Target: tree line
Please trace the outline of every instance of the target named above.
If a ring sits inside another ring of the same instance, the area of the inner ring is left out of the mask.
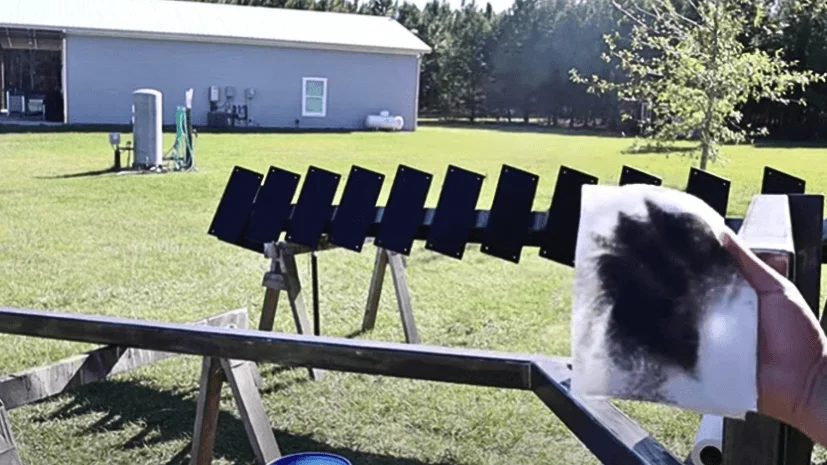
[[[641,120],[646,114],[646,108],[640,101],[618,98],[617,92],[591,93],[588,85],[573,79],[572,69],[582,76],[597,76],[606,81],[623,81],[629,73],[607,54],[609,43],[619,46],[633,42],[632,26],[627,20],[629,11],[642,11],[641,18],[663,6],[688,12],[699,0],[515,0],[511,7],[502,12],[494,12],[490,4],[480,5],[471,0],[454,9],[444,0],[431,0],[421,8],[402,0],[208,0],[201,1],[391,16],[433,48],[433,52],[423,56],[420,81],[420,115],[448,119],[518,121],[565,127],[602,127],[612,130],[635,131],[639,125],[621,118],[621,113],[631,113]],[[758,51],[774,56],[776,52],[797,71],[827,72],[827,0],[756,0],[744,3],[749,23],[737,36],[744,53]],[[737,124],[745,127],[766,127],[770,136],[792,140],[827,139],[827,83],[814,82],[809,85],[795,88],[784,98],[751,98],[739,106]]]

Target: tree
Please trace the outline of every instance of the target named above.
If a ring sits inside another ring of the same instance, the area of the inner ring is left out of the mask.
[[[491,22],[472,0],[453,14],[442,68],[444,71],[442,92],[446,95],[443,101],[446,105],[446,110],[451,113],[466,113],[472,123],[483,110],[485,102],[484,88],[488,71],[489,43],[492,32]]]
[[[644,7],[635,0],[613,0],[613,4],[631,26],[631,34],[623,38],[619,32],[603,36],[609,50],[603,57],[608,63],[615,59],[625,75],[621,80],[611,80],[592,75],[590,79],[583,77],[573,68],[570,77],[576,82],[587,84],[590,92],[601,93],[617,91],[619,99],[646,104],[655,116],[651,127],[645,134],[661,148],[668,148],[675,141],[685,139],[698,140],[691,153],[700,155],[700,168],[705,169],[708,163],[717,161],[721,144],[743,142],[754,136],[766,134],[766,128],[755,128],[742,124],[742,106],[747,102],[765,99],[785,104],[793,102],[804,104],[803,100],[793,101],[786,96],[796,88],[804,89],[810,83],[823,81],[825,76],[808,70],[795,70],[796,63],[784,61],[781,49],[771,52],[759,49],[748,49],[740,39],[756,24],[761,22],[765,10],[749,0],[683,0],[679,6],[669,0],[649,0]]]

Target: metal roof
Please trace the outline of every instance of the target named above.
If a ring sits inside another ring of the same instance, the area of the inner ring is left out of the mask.
[[[387,53],[417,54],[430,52],[431,48],[393,18],[377,16],[196,2],[177,0],[0,0],[0,28],[24,28],[62,31],[68,34],[231,43]]]

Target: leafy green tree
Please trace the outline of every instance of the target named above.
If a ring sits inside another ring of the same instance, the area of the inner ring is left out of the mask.
[[[588,84],[590,92],[601,93],[616,91],[621,99],[647,103],[657,117],[648,135],[658,145],[664,146],[685,138],[698,139],[694,154],[700,153],[700,167],[704,169],[718,158],[720,144],[742,142],[755,135],[767,133],[764,128],[752,128],[742,125],[743,116],[741,106],[751,100],[767,99],[786,104],[791,102],[787,95],[796,87],[803,88],[813,82],[823,81],[824,76],[805,70],[795,70],[795,63],[784,61],[781,50],[770,52],[758,49],[747,49],[740,39],[751,25],[759,23],[765,11],[752,5],[753,15],[744,15],[747,0],[686,0],[693,10],[692,16],[681,13],[670,0],[651,0],[645,8],[632,0],[621,3],[613,0],[614,5],[632,25],[627,47],[616,46],[621,39],[618,32],[604,37],[610,51],[604,55],[607,61],[615,59],[625,74],[624,80],[610,80],[593,75],[591,79],[583,78],[574,68],[571,73],[573,81]]]

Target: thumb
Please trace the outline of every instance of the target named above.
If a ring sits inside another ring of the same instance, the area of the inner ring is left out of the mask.
[[[722,242],[722,246],[727,250],[734,260],[743,276],[757,292],[761,293],[777,291],[783,289],[782,276],[757,256],[750,250],[730,231],[726,231],[723,235]]]

